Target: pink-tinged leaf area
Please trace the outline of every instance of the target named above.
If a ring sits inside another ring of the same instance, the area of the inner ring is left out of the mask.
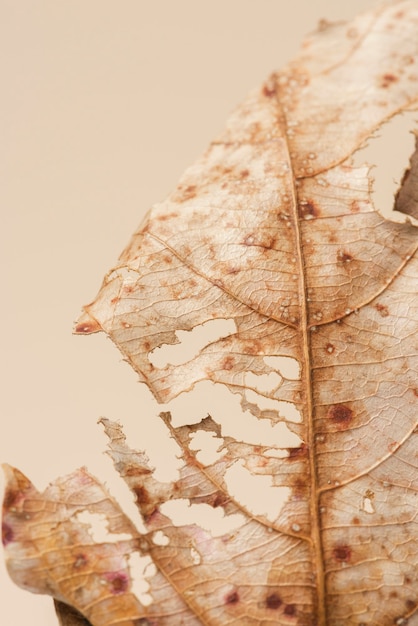
[[[129,449],[120,426],[102,419],[110,442],[110,456],[134,495],[147,531],[140,535],[98,483],[83,470],[55,482],[41,495],[17,470],[10,473],[2,534],[11,575],[21,586],[53,596],[96,626],[418,626],[418,228],[410,221],[399,223],[385,219],[373,203],[371,166],[353,164],[353,156],[380,127],[399,112],[418,109],[418,1],[391,2],[346,24],[321,23],[319,30],[306,40],[298,57],[284,69],[274,73],[233,112],[224,129],[198,161],[184,173],[172,195],[153,207],[80,319],[75,333],[105,332],[162,404],[206,380],[222,386],[239,397],[243,410],[262,422],[268,420],[294,443],[262,445],[228,437],[213,416],[189,426],[174,427],[168,412],[160,415],[181,449],[183,464],[176,479],[165,484],[156,479],[144,453]],[[156,349],[179,342],[179,334],[215,320],[228,320],[231,330],[180,364],[155,364]],[[284,497],[274,513],[253,510],[229,490],[227,477],[239,464],[250,475],[270,478],[272,487]],[[226,518],[241,520],[232,531],[219,535],[196,524],[175,525],[163,505],[174,499],[221,509]],[[131,540],[95,543],[76,515],[83,510],[105,514],[111,532],[130,533]],[[417,155],[413,154],[393,207],[405,215],[417,217]],[[131,554],[149,555],[156,569],[148,577],[150,603],[132,592]],[[216,459],[204,466],[190,443],[202,431],[219,442]],[[282,363],[295,365],[291,373]]]

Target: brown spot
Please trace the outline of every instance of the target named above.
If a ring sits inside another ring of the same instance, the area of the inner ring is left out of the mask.
[[[255,241],[256,239],[254,234],[248,234],[245,238],[243,242],[244,245],[249,246],[255,245]]]
[[[313,200],[308,200],[299,202],[299,213],[300,217],[306,219],[310,219],[319,217],[320,213],[321,213],[319,208]]]
[[[388,444],[388,451],[391,453],[395,452],[398,448],[399,446],[399,442],[395,441],[392,441],[392,442]]]
[[[283,611],[285,615],[290,616],[295,616],[296,614],[296,606],[293,604],[289,604],[285,606],[284,611]]]
[[[124,476],[129,477],[134,477],[146,475],[147,475],[153,472],[148,468],[142,466],[136,465],[134,466],[128,466],[124,471]]]
[[[288,460],[292,460],[291,461],[303,458],[307,456],[308,452],[308,447],[304,442],[301,446],[292,448],[288,448],[288,454],[289,452]]]
[[[415,388],[412,390],[414,395],[417,397],[418,397],[418,388]]]
[[[14,540],[14,534],[12,529],[9,525],[4,522],[2,522],[2,543],[4,547]]]
[[[213,502],[211,503],[214,508],[216,508],[220,506],[225,506],[230,500],[230,498],[226,495],[221,492],[218,492],[213,500]]]
[[[246,178],[248,177],[250,173],[248,169],[245,169],[240,172],[240,178]]]
[[[158,216],[157,219],[159,221],[166,221],[170,219],[178,217],[178,215],[176,212],[172,212],[170,213],[166,213]],[[186,190],[188,189],[187,187]]]
[[[79,553],[75,555],[75,559],[73,564],[73,568],[79,569],[83,568],[87,565],[88,561],[87,557],[83,553]]]
[[[127,575],[123,572],[112,572],[105,575],[106,580],[109,582],[111,593],[118,595],[124,593],[128,589],[129,585],[129,579]]]
[[[380,83],[380,87],[383,88],[387,88],[391,85],[399,80],[400,79],[393,74],[391,73],[385,73],[381,78]]]
[[[196,185],[189,185],[184,188],[181,184],[177,188],[177,192],[175,195],[174,200],[179,203],[187,201],[195,197],[197,192],[196,191]],[[165,221],[175,216],[177,217],[177,213],[173,213],[169,214],[163,215],[156,217],[160,221]]]
[[[417,604],[414,600],[408,599],[407,599],[405,603],[408,611],[412,611],[417,608]]]
[[[360,205],[358,201],[354,200],[351,204],[350,210],[354,213],[358,213],[360,210]]]
[[[280,597],[277,593],[273,593],[266,597],[266,607],[269,609],[276,610],[280,608],[280,607],[283,603]]]
[[[229,593],[228,593],[226,597],[225,598],[225,604],[232,605],[237,604],[239,601],[239,595],[237,591],[233,591]]]
[[[333,550],[333,557],[338,561],[342,562],[346,562],[350,560],[352,552],[350,547],[344,544],[336,546]]]
[[[151,500],[148,492],[146,488],[141,485],[140,485],[132,488],[132,489],[136,496],[137,502],[138,504],[143,505],[149,504]]]
[[[412,579],[408,576],[405,576],[404,581],[405,584],[410,584],[412,583]]]
[[[263,86],[262,91],[263,95],[269,98],[275,97],[277,88],[276,83],[271,80],[270,81],[265,83]]]
[[[110,301],[111,304],[114,305],[119,301],[119,297],[117,296],[113,298]]]
[[[76,334],[90,334],[98,332],[102,329],[101,328],[98,322],[92,320],[92,321],[81,323],[76,325],[74,332]]]
[[[327,415],[327,417],[337,424],[344,426],[348,425],[352,420],[354,416],[352,410],[348,407],[339,403],[338,405],[334,405],[329,408]]]
[[[352,520],[352,524],[357,525],[361,524],[360,523],[360,519],[358,517],[354,517]]]
[[[353,256],[349,253],[345,251],[341,250],[340,250],[337,255],[337,261],[340,263],[345,264],[350,262],[353,260]]]
[[[301,500],[305,497],[307,489],[307,485],[306,481],[305,481],[299,477],[294,480],[294,481],[292,485],[293,488],[294,500]]]
[[[159,511],[158,507],[154,507],[148,514],[143,513],[144,520],[146,524],[151,524],[153,523],[153,519],[157,517],[158,518]]]
[[[335,350],[335,346],[333,344],[329,343],[325,346],[325,351],[330,354],[332,354]]]
[[[387,306],[378,303],[378,304],[375,305],[375,308],[383,318],[389,316],[389,311]]]

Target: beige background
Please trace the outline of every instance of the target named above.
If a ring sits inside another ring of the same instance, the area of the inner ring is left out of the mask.
[[[195,159],[221,127],[229,111],[272,70],[295,55],[303,34],[314,29],[319,18],[346,19],[376,3],[366,0],[119,0],[1,0],[0,36],[1,48],[1,239],[2,297],[1,314],[2,344],[0,460],[20,467],[41,489],[52,479],[84,464],[97,475],[105,479],[115,494],[123,491],[103,451],[107,442],[95,422],[101,414],[125,422],[137,446],[154,436],[154,457],[162,449],[156,409],[147,390],[136,383],[136,375],[121,361],[118,352],[103,336],[73,337],[70,330],[82,304],[93,298],[104,274],[117,257],[147,208],[169,192],[182,170]],[[0,560],[0,623],[9,626],[56,624],[50,599],[22,592],[10,582]]]

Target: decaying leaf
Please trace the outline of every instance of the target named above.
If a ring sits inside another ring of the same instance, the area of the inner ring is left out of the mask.
[[[325,24],[304,43],[300,56],[284,70],[275,73],[232,114],[223,133],[187,172],[165,202],[154,206],[76,326],[79,334],[105,330],[161,403],[205,380],[221,384],[240,396],[242,407],[261,420],[270,420],[293,438],[294,445],[257,445],[223,436],[219,424],[209,416],[199,424],[175,428],[166,412],[161,416],[184,453],[179,478],[168,484],[157,481],[145,455],[129,448],[119,425],[103,420],[115,466],[134,493],[147,530],[140,535],[97,481],[82,470],[51,485],[42,496],[17,470],[11,471],[4,512],[3,537],[10,574],[19,585],[56,597],[61,623],[67,626],[85,618],[94,626],[240,625],[357,626],[418,625],[418,351],[417,228],[409,222],[397,223],[384,219],[372,203],[370,167],[354,167],[351,157],[382,124],[400,112],[418,107],[418,1],[397,1],[346,24]],[[208,345],[184,364],[156,367],[153,356],[159,346],[178,343],[178,334],[215,319],[229,320],[235,330]],[[274,515],[252,511],[228,490],[227,475],[238,464],[254,475],[268,476],[283,498]],[[163,510],[164,503],[180,498],[221,509],[237,522],[234,530],[218,537],[196,524],[177,526]],[[417,218],[417,159],[414,155],[396,198],[395,209]],[[95,543],[79,512],[105,515],[111,533],[125,533],[129,538]],[[203,430],[219,441],[217,459],[204,466],[191,445],[193,436]],[[135,554],[152,558],[145,596],[134,592],[131,562]],[[283,357],[295,367],[291,376],[283,365]],[[263,398],[271,401],[268,409],[261,407]]]

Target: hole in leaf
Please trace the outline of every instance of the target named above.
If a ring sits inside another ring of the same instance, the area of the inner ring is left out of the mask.
[[[153,566],[155,574],[156,568],[152,561],[151,557],[147,556],[142,557],[138,552],[131,552],[129,556],[129,561],[131,580],[131,590],[133,594],[137,596],[137,597],[143,605],[147,606],[152,603],[152,598],[149,593],[150,585],[146,578],[152,577],[151,568]]]
[[[198,451],[196,455],[198,461],[205,465],[209,465],[215,463],[220,458],[221,454],[218,450],[222,445],[223,441],[213,433],[201,430],[192,434],[191,439],[190,448]]]
[[[248,402],[257,405],[262,410],[270,410],[278,412],[280,417],[295,423],[300,423],[302,419],[300,412],[295,405],[289,402],[279,401],[272,398],[268,398],[251,390],[246,390],[245,395]]]
[[[84,511],[77,513],[75,517],[76,521],[90,526],[89,531],[94,541],[98,543],[113,542],[132,539],[131,535],[126,533],[111,533],[108,529],[108,522],[105,515],[101,513],[92,513],[85,509]]]
[[[394,197],[399,188],[405,171],[409,166],[409,160],[415,149],[415,140],[411,130],[417,127],[417,113],[413,111],[394,116],[373,135],[364,148],[355,153],[354,160],[355,166],[360,166],[366,163],[376,166],[371,169],[371,176],[374,180],[372,188],[372,197],[375,208],[382,216],[392,221],[405,222],[407,216],[393,210],[394,206]]]
[[[256,375],[251,372],[247,372],[245,376],[245,384],[250,387],[254,388],[261,393],[266,392],[272,392],[279,386],[282,381],[282,377],[276,373],[272,372],[268,374]]]
[[[191,360],[198,355],[201,350],[211,343],[236,333],[236,326],[234,320],[217,319],[210,320],[196,327],[189,331],[180,330],[175,332],[179,343],[173,344],[165,344],[155,349],[147,356],[154,367],[163,368],[169,364],[174,365],[178,365],[183,364]]]
[[[167,546],[169,543],[169,539],[167,535],[166,535],[161,531],[157,531],[152,535],[152,540],[155,545],[163,546]]]
[[[370,513],[371,514],[375,512],[375,509],[373,504],[374,494],[371,490],[367,490],[363,498],[362,507],[362,508],[366,513]]]
[[[165,407],[172,412],[173,422],[177,427],[186,423],[190,424],[198,422],[209,414],[215,421],[221,425],[223,436],[229,436],[234,438],[238,441],[243,441],[257,445],[277,446],[278,448],[287,447],[297,447],[302,443],[301,439],[282,422],[272,426],[269,420],[259,420],[248,411],[243,411],[239,395],[230,392],[226,386],[205,381],[196,384],[192,391],[182,398],[177,398]],[[295,423],[301,423],[301,414],[292,403],[266,399],[273,404],[274,409],[283,418]],[[254,394],[256,400],[264,397],[257,394]]]
[[[201,556],[199,552],[194,548],[191,548],[191,554],[193,561],[195,565],[199,565],[201,562]]]
[[[174,525],[178,526],[196,524],[210,532],[214,536],[221,536],[237,529],[245,523],[245,519],[243,515],[239,514],[225,515],[222,507],[214,508],[206,503],[189,505],[189,500],[178,499],[163,503],[160,508],[162,513],[170,518]]]
[[[225,474],[225,480],[227,484],[229,493],[239,502],[255,515],[265,515],[269,521],[275,522],[278,517],[283,506],[291,494],[291,489],[284,487],[272,486],[272,476],[267,476],[253,475],[243,466],[243,462],[241,461],[229,468]]]
[[[284,378],[292,380],[300,380],[300,366],[299,362],[295,359],[290,357],[276,356],[267,356],[263,358],[265,364],[273,368]]]

